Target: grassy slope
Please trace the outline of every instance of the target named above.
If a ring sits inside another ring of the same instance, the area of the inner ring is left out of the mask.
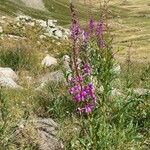
[[[122,59],[124,58],[125,50],[124,52],[125,49],[126,51],[131,44],[131,53],[133,60],[137,60],[139,62],[145,62],[150,61],[150,5],[149,0],[135,0],[134,2],[131,0],[127,0],[127,2],[123,4],[118,0],[116,0],[111,4],[112,6],[112,12],[115,12],[116,16],[116,17],[112,19],[112,21],[113,23],[118,25],[118,27],[116,26],[114,30],[114,34],[116,35],[116,40],[117,46],[119,46],[123,48],[124,49],[122,52],[120,52],[119,58]]]
[[[126,50],[127,50],[130,45],[132,45],[131,52],[131,53],[133,60],[136,60],[142,62],[149,61],[150,55],[150,25],[150,18],[149,20],[150,14],[150,4],[149,0],[136,0],[133,2],[132,0],[128,0],[125,2],[119,0],[115,0],[110,3],[111,13],[112,11],[112,13],[111,26],[113,26],[113,30],[115,35],[115,47],[117,50],[118,46],[121,50],[118,55],[117,58],[122,61],[125,57]],[[0,14],[7,14],[13,16],[20,12],[22,12],[27,15],[30,15],[37,18],[45,19],[50,18],[54,18],[58,20],[60,24],[67,25],[70,23],[70,16],[69,12],[68,1],[66,0],[43,0],[44,4],[48,11],[46,12],[33,9],[25,7],[25,6],[20,3],[14,5],[14,3],[13,3],[8,0],[1,0],[0,3]],[[85,21],[87,17],[87,10],[83,7],[84,5],[76,1],[76,5],[78,10],[80,11],[79,15],[80,19]],[[97,0],[93,0],[93,4],[98,6]],[[83,0],[79,1],[83,3]]]

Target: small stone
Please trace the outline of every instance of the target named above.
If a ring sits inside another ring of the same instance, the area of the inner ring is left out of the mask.
[[[59,71],[51,72],[46,74],[40,78],[39,78],[38,82],[42,83],[40,85],[36,90],[41,90],[47,83],[52,82],[56,82],[56,83],[60,82],[64,82],[65,80],[65,78],[63,72],[61,70],[57,70]]]
[[[49,27],[53,27],[53,28],[57,25],[54,24],[54,20],[52,20],[48,19],[48,23],[47,23]]]
[[[48,54],[44,59],[43,59],[41,64],[44,66],[47,66],[48,67],[52,65],[57,65],[57,59],[53,57]]]
[[[54,30],[54,35],[58,37],[58,38],[62,38],[63,34],[61,30],[56,30],[55,32]]]
[[[22,20],[20,21],[26,21],[27,22],[32,20],[32,17],[24,15],[18,15],[20,16],[16,17],[16,20],[18,21]]]
[[[35,26],[35,22],[28,22],[27,24],[30,26],[34,27]]]
[[[46,28],[47,26],[47,25],[46,21],[42,20],[36,20],[36,21],[41,27]]]

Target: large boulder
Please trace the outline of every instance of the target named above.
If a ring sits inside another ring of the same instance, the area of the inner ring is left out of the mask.
[[[22,87],[17,84],[12,78],[6,77],[0,77],[0,86],[3,87],[15,89],[22,89]]]
[[[11,78],[13,80],[18,80],[18,77],[16,73],[10,68],[6,68],[0,67],[0,77]]]
[[[34,124],[36,129],[37,129],[38,133],[39,140],[38,141],[39,149],[42,150],[59,150],[57,149],[61,150],[63,147],[63,145],[56,137],[57,132],[58,128],[58,124],[51,119],[50,118],[46,119],[47,118],[41,119],[43,118],[38,118],[33,121]]]
[[[56,136],[56,135],[58,131],[58,124],[55,122],[50,118],[36,118],[28,120],[24,120],[19,123],[17,128],[14,134],[14,137],[19,138],[17,137],[23,138],[27,138],[31,140],[34,139],[33,143],[34,142],[35,142],[37,146],[37,149],[42,150],[62,150],[63,148],[63,144]],[[33,131],[34,129],[34,136],[32,133],[28,133],[28,132],[29,128],[31,128],[31,126]],[[17,140],[16,144],[20,145],[20,141]],[[27,132],[28,134],[28,137],[26,134]]]

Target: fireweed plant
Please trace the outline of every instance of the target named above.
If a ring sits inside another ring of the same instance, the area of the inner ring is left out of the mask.
[[[99,22],[94,21],[93,17],[90,17],[88,24],[84,30],[80,25],[76,15],[74,7],[72,3],[70,3],[70,8],[72,17],[71,34],[72,43],[71,60],[71,77],[69,80],[69,86],[70,84],[69,92],[72,96],[73,100],[77,105],[77,110],[80,114],[82,113],[86,113],[88,114],[92,112],[99,102],[97,102],[96,92],[96,88],[99,89],[101,84],[103,87],[107,94],[111,89],[109,87],[110,84],[112,79],[112,58],[113,60],[111,49],[109,45],[111,41],[109,41],[105,40],[105,36],[109,36],[105,33],[105,25],[102,18]],[[103,96],[103,100],[107,98]]]
[[[91,113],[94,108],[96,105],[96,98],[94,86],[92,82],[91,81],[92,70],[91,65],[86,57],[86,55],[81,55],[81,51],[86,51],[86,49],[90,35],[93,32],[94,28],[94,22],[91,18],[90,23],[89,30],[90,32],[84,31],[86,30],[81,29],[80,25],[78,21],[75,13],[73,4],[71,2],[70,6],[72,17],[71,35],[72,43],[73,43],[72,50],[72,62],[71,66],[72,72],[72,76],[69,82],[70,82],[71,88],[70,86],[69,92],[72,96],[75,103],[77,103],[77,111],[80,113]],[[78,60],[80,59],[81,61],[79,62]]]
[[[113,70],[114,61],[112,49],[112,38],[110,34],[108,25],[105,22],[105,18],[100,18],[100,21],[95,21],[91,15],[85,28],[82,28],[76,16],[75,10],[73,5],[71,2],[70,7],[72,16],[71,37],[72,41],[71,62],[71,77],[68,81],[70,86],[69,91],[76,105],[76,109],[79,114],[81,114],[81,128],[77,136],[72,138],[67,147],[67,149],[77,149],[96,150],[105,149],[108,143],[103,141],[109,140],[109,124],[107,127],[108,120],[110,120],[109,116],[111,116],[111,109],[113,107],[110,94],[111,96],[112,85],[111,87],[112,82],[115,77]]]

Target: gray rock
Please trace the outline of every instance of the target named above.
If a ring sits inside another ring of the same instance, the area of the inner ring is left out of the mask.
[[[36,145],[37,145],[39,150],[62,150],[63,148],[63,144],[56,136],[56,135],[58,131],[58,124],[55,122],[50,118],[33,118],[35,119],[28,120],[28,122],[25,120],[21,121],[19,125],[18,123],[18,127],[15,133],[14,132],[15,137],[22,137],[20,136],[26,129],[28,125],[29,125],[33,127],[34,130],[35,128],[36,134]],[[29,139],[32,139],[32,137],[29,137]],[[35,136],[34,134],[33,137]],[[30,136],[32,136],[31,134]]]
[[[43,118],[38,118],[37,120],[33,120],[33,123],[38,132],[38,136],[39,138],[38,142],[39,148],[41,150],[59,150],[57,149],[61,150],[63,147],[63,145],[56,137],[57,132],[58,128],[58,124],[51,119],[50,118],[46,119],[47,118],[41,119]]]
[[[14,89],[22,89],[22,87],[17,84],[14,80],[8,77],[0,77],[0,86]]]
[[[48,55],[42,60],[41,64],[44,66],[49,67],[52,65],[57,65],[58,63],[57,64],[57,59],[49,55]]]
[[[6,68],[0,67],[0,77],[10,78],[14,80],[18,80],[18,77],[16,73],[10,68]]]
[[[60,69],[59,71],[51,72],[46,74],[40,78],[39,77],[38,81],[40,84],[41,85],[37,88],[36,89],[36,90],[40,90],[45,86],[46,86],[47,83],[52,82],[56,82],[56,83],[65,81],[64,75],[62,71]]]

